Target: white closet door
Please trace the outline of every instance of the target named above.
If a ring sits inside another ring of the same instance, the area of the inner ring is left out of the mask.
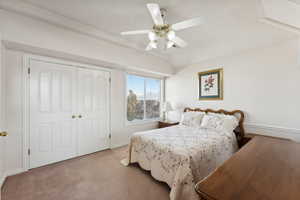
[[[76,78],[77,72],[75,68],[67,67],[62,65],[32,60],[31,59],[30,64],[31,73],[30,78],[30,152],[30,168],[33,168],[71,158],[77,155],[77,141],[76,118],[72,118],[72,115],[75,115],[76,103]]]
[[[110,141],[109,138],[109,78],[110,76],[108,72],[93,70],[79,69],[78,74],[78,111],[79,115],[78,126],[78,133],[79,155],[89,154],[97,151],[109,148]]]

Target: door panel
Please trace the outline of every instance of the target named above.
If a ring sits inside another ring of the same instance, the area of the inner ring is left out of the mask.
[[[79,146],[78,150],[80,155],[91,153],[101,150],[109,148],[110,141],[109,140],[109,74],[110,73],[96,70],[91,70],[79,69],[78,72],[78,113],[82,116],[78,121],[78,136]]]
[[[67,67],[57,64],[43,62],[32,60],[30,62],[31,73],[30,78],[30,144],[31,148],[30,163],[30,167],[32,168],[67,159],[76,156],[77,144],[76,119],[72,118],[76,110],[76,86],[75,82],[76,78],[76,69]]]

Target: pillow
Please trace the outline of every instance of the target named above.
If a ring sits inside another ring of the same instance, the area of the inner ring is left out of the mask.
[[[181,117],[180,125],[183,125],[193,127],[200,127],[202,119],[205,114],[206,113],[200,112],[186,112],[182,114],[182,119]]]
[[[212,128],[217,129],[219,126],[220,128],[220,126],[222,122],[221,117],[213,115],[207,114],[206,113],[203,117],[201,125],[203,127]]]
[[[239,122],[238,121],[236,117],[231,115],[218,114],[214,113],[210,113],[205,115],[202,120],[201,126],[205,127],[212,128],[220,130],[225,130],[229,132],[233,132],[233,130],[237,127]]]
[[[224,115],[223,122],[222,126],[224,126],[222,127],[230,132],[233,132],[239,124],[239,120],[234,116],[230,115]]]
[[[169,111],[167,114],[167,121],[172,121],[177,122],[181,120],[182,114],[183,112],[180,110],[176,110],[172,111]]]

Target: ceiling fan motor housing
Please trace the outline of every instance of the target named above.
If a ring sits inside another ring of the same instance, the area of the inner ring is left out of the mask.
[[[155,34],[160,37],[165,37],[170,30],[171,30],[171,26],[170,25],[166,23],[166,19],[167,9],[163,8],[161,8],[160,11],[160,13],[164,23],[163,25],[154,25],[153,28]]]
[[[163,25],[154,25],[153,28],[154,32],[160,37],[165,37],[171,29],[171,26],[169,24],[165,24]]]

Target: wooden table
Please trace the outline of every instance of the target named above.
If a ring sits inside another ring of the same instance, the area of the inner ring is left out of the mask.
[[[260,136],[256,136],[238,152],[234,155],[213,173],[205,179],[196,185],[196,190],[200,195],[202,197],[208,200],[300,200],[300,144],[291,141]]]

